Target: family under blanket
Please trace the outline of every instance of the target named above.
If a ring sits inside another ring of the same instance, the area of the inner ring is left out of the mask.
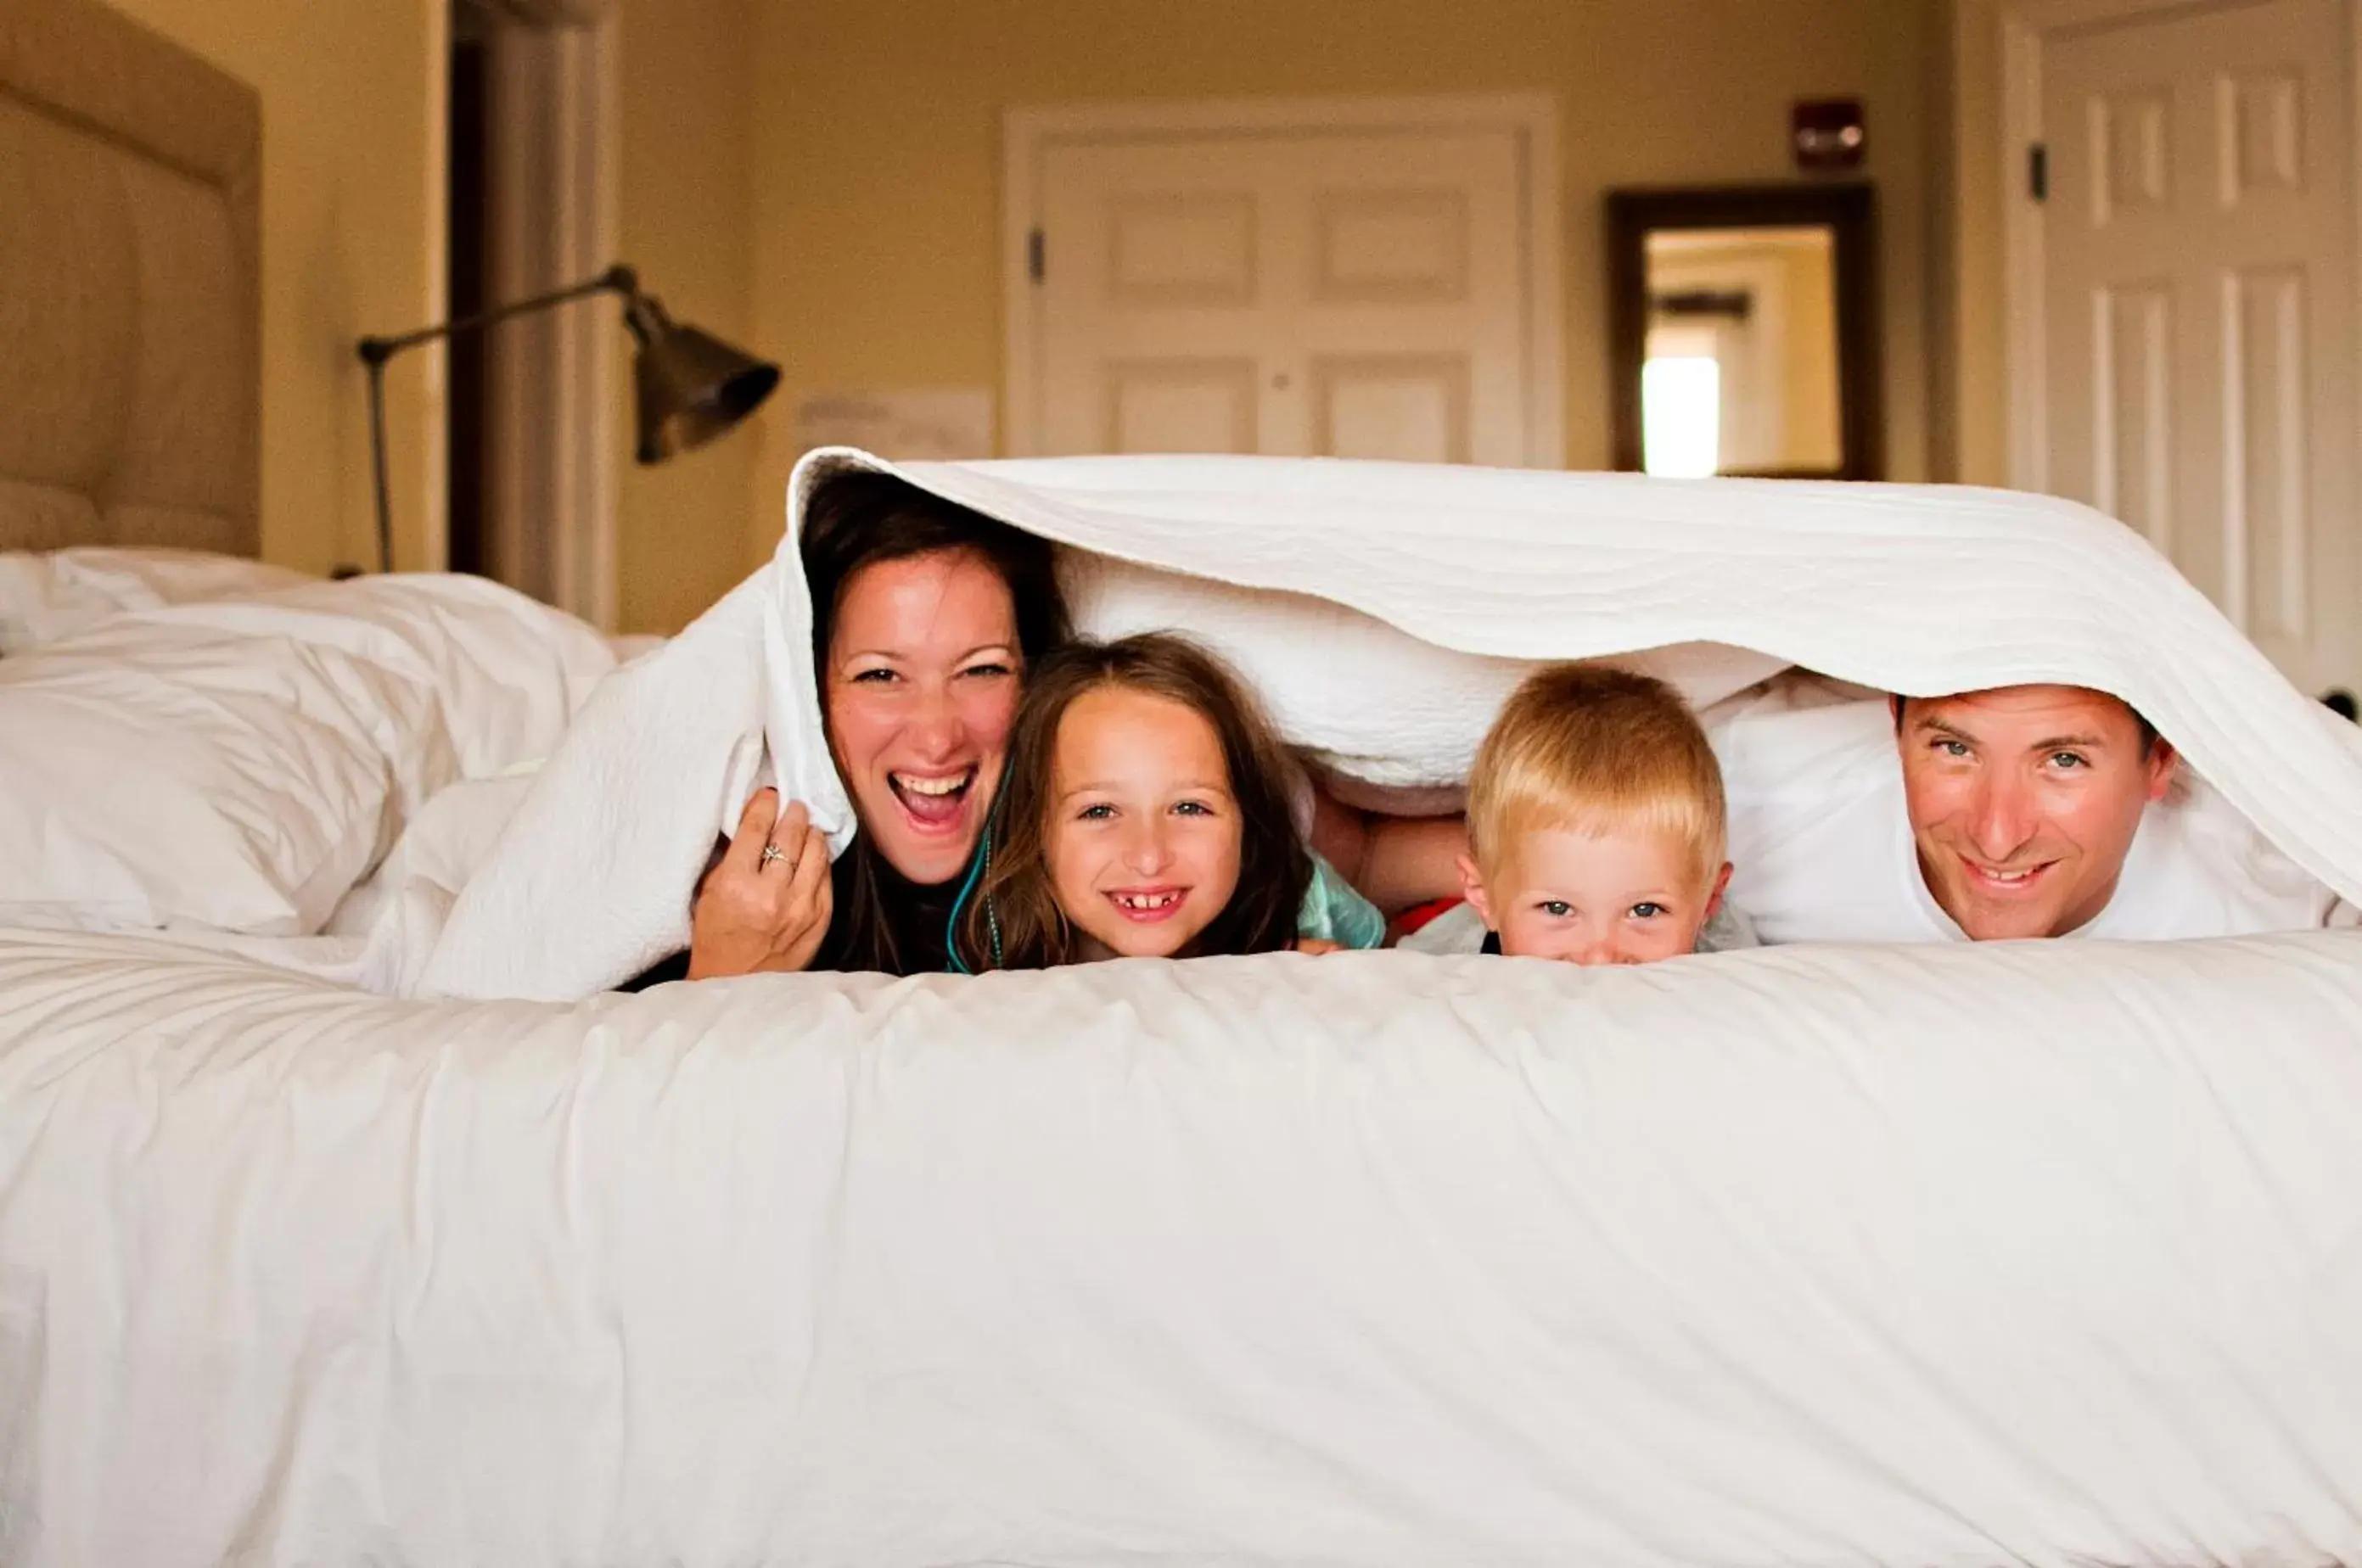
[[[813,497],[801,541],[826,733],[861,829],[834,863],[802,805],[758,791],[694,893],[690,948],[633,982],[811,969],[907,974],[1043,967],[1120,956],[1167,958],[1379,946],[1390,910],[1457,894],[1462,902],[1402,940],[1404,947],[1624,964],[1755,944],[1749,924],[1727,901],[1726,794],[1713,745],[1678,693],[1648,676],[1587,664],[1540,669],[1507,702],[1476,756],[1464,819],[1364,818],[1312,788],[1242,682],[1217,657],[1179,635],[1150,633],[1103,643],[1073,638],[1048,543],[885,475],[843,477]],[[1891,791],[1821,815],[1788,851],[1818,856],[1857,893],[1847,932],[1891,940],[2211,937],[2350,922],[2354,914],[2316,886],[2270,886],[2199,857],[2145,852],[2144,817],[2174,786],[2173,747],[2120,698],[2078,686],[2027,685],[1889,700],[1899,762]]]

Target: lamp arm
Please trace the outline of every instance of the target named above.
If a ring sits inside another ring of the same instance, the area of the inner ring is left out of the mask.
[[[399,352],[426,342],[475,331],[507,319],[602,292],[637,293],[638,280],[635,269],[619,264],[590,279],[544,294],[498,306],[473,315],[429,326],[391,337],[368,336],[359,341],[358,353],[365,362],[381,364]]]
[[[356,348],[368,371],[380,574],[392,571],[392,534],[390,498],[386,471],[386,443],[383,396],[383,367],[395,354],[421,344],[481,329],[503,320],[602,292],[618,292],[635,299],[639,291],[635,269],[619,263],[593,278],[544,294],[502,305],[476,314],[390,337],[364,336]]]

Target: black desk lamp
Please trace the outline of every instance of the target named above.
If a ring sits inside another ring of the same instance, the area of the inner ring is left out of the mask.
[[[364,337],[357,349],[368,368],[380,572],[391,571],[392,550],[383,398],[384,363],[404,349],[601,292],[616,292],[624,298],[624,321],[635,340],[636,462],[648,466],[703,444],[731,428],[767,398],[781,372],[694,327],[672,322],[657,299],[642,292],[634,269],[618,264],[599,276],[552,292],[392,337]]]

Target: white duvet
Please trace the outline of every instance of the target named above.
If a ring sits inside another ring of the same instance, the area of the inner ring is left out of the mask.
[[[481,863],[410,849],[372,936],[377,975],[453,1000],[397,1000],[144,939],[52,931],[0,936],[0,1563],[1442,1563],[2313,1564],[2362,1558],[2362,934],[2323,932],[2199,943],[1775,948],[1622,970],[1399,954],[1126,964],[971,980],[794,975],[591,994],[682,935],[689,880],[762,760],[825,814],[844,809],[814,736],[800,577],[775,564],[680,638],[606,681]],[[2057,678],[2122,691],[2210,780],[2201,809],[2243,813],[2290,861],[2351,900],[2362,892],[2362,762],[2337,729],[2125,530],[2061,504],[1974,492],[1659,482],[1330,464],[1175,460],[911,468],[913,479],[1128,565],[1087,567],[1085,620],[1102,631],[1185,616],[1264,681],[1293,737],[1380,790],[1447,787],[1523,660],[1644,651],[1702,702],[1787,660],[1905,691]]]
[[[1069,459],[894,467],[914,483],[1072,547],[1078,624],[1102,635],[1177,624],[1226,653],[1264,694],[1284,733],[1349,781],[1425,798],[1459,782],[1501,698],[1532,661],[1623,654],[1673,679],[1702,707],[1792,663],[1881,690],[1938,693],[2051,680],[2119,692],[2152,720],[2212,786],[2195,806],[2257,841],[2253,850],[2362,904],[2362,736],[2294,691],[2197,591],[2125,527],[2052,498],[1960,488],[1644,478],[1324,460],[1194,457]],[[460,891],[423,883],[388,924],[369,970],[378,988],[424,995],[574,999],[617,983],[687,944],[689,894],[719,830],[731,829],[763,762],[844,842],[852,818],[822,736],[810,649],[811,608],[796,544],[802,497],[842,466],[881,465],[859,453],[823,449],[798,465],[779,553],[680,637],[605,684],[480,872]],[[1737,886],[1772,915],[1844,893],[1813,886],[1811,866],[1778,886],[1743,867]],[[1740,768],[1728,782],[1741,807],[1772,785]]]
[[[2318,1564],[2362,1558],[2362,962],[2343,934],[2131,947],[1777,948],[1620,970],[1398,954],[1132,964],[977,980],[762,976],[565,1004],[400,1003],[125,939],[55,934],[0,945],[0,1559],[12,1563],[991,1564]]]

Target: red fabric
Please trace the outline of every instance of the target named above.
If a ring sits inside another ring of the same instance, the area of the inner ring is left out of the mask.
[[[1415,932],[1434,919],[1465,901],[1462,897],[1453,896],[1438,899],[1411,907],[1398,915],[1392,923],[1393,933],[1398,938]]]

